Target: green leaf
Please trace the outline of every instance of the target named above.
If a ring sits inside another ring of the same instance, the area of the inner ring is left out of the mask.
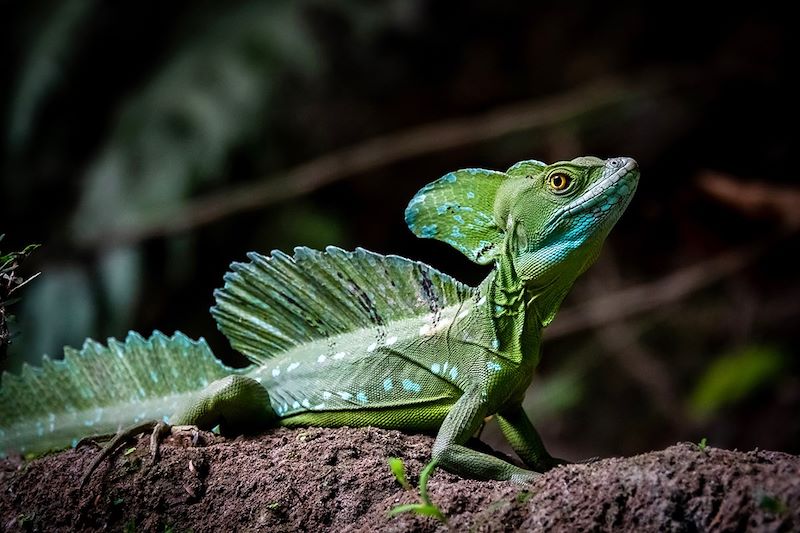
[[[405,472],[405,468],[402,459],[394,457],[390,457],[388,460],[389,465],[392,472],[397,480],[404,489],[409,490],[411,489],[411,486],[407,479]]]
[[[702,419],[710,417],[724,407],[734,404],[778,377],[784,362],[782,354],[775,349],[762,346],[750,346],[729,354],[723,355],[713,361],[699,381],[690,398],[690,410],[695,417]]]
[[[412,512],[419,515],[431,517],[447,524],[447,520],[443,513],[434,505],[430,504],[407,504],[394,507],[389,512],[389,516],[393,517],[404,512]]]

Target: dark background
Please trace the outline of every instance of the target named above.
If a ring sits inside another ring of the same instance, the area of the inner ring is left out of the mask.
[[[289,250],[295,245],[361,247],[421,260],[474,284],[487,273],[444,244],[414,239],[403,223],[403,209],[417,188],[451,170],[468,167],[504,169],[520,159],[560,160],[582,155],[636,157],[643,171],[638,193],[610,238],[597,265],[578,282],[549,331],[527,406],[554,453],[571,458],[641,452],[682,440],[743,449],[758,447],[800,453],[800,365],[797,358],[800,285],[796,277],[800,197],[796,181],[795,101],[796,29],[789,14],[763,2],[706,14],[671,4],[390,1],[386,2],[110,2],[68,0],[4,4],[0,30],[3,52],[0,230],[3,252],[42,243],[20,272],[41,275],[17,292],[15,337],[2,367],[14,369],[90,337],[124,336],[130,328],[146,334],[155,329],[205,337],[219,356],[231,364],[245,364],[229,347],[207,312],[230,261],[243,260],[247,251]],[[495,443],[493,426],[484,436]]]

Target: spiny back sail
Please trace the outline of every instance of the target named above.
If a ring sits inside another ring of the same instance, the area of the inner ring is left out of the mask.
[[[106,346],[88,339],[81,350],[66,347],[64,361],[54,361],[45,357],[41,368],[25,365],[20,376],[3,373],[0,391],[0,454],[13,452],[36,453],[64,447],[87,435],[108,433],[141,421],[160,419],[173,413],[183,401],[215,380],[238,371],[227,367],[217,360],[203,339],[195,342],[179,332],[170,338],[157,331],[148,340],[131,332],[123,342],[110,338]]]
[[[276,250],[268,257],[255,253],[248,254],[251,263],[233,263],[231,272],[225,276],[225,286],[215,292],[217,304],[211,311],[220,329],[228,338],[232,346],[253,361],[260,364],[291,348],[304,343],[363,328],[385,327],[393,321],[425,315],[464,300],[472,294],[473,289],[425,264],[396,256],[384,256],[359,248],[352,252],[329,246],[324,252],[301,247],[295,249],[294,258]]]

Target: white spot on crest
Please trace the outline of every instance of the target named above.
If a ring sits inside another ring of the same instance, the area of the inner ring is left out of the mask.
[[[327,404],[323,403],[319,403],[312,408],[316,410],[321,410],[325,408]]]
[[[486,298],[487,297],[483,296],[478,300],[477,305],[482,305],[486,303]]]
[[[387,338],[385,343],[387,346],[395,344],[398,340],[398,337],[396,336],[392,336],[388,338]]]
[[[419,331],[419,335],[422,336],[427,336],[431,334],[431,326],[428,324],[424,324],[420,327]]]
[[[323,399],[326,400],[330,399],[332,396],[332,394],[328,391],[324,391],[322,395]]]
[[[462,319],[469,315],[470,311],[470,309],[468,308],[459,313],[457,318],[460,319]]]
[[[327,359],[327,356],[323,354],[319,356],[317,360],[319,364],[320,363],[324,363]]]
[[[435,374],[439,374],[441,370],[441,365],[438,363],[432,363],[431,366],[431,371]]]
[[[281,372],[279,367],[276,367],[272,369],[272,373],[271,371],[273,377],[277,377],[280,375],[280,371]]]
[[[367,352],[372,352],[377,348],[377,344],[378,343],[374,342],[367,347]]]
[[[300,403],[296,401],[294,401],[292,405],[292,408],[295,409],[299,409],[300,405]]]
[[[458,375],[458,371],[456,367],[454,366],[450,368],[449,374],[452,380],[453,378],[453,380],[457,379]]]
[[[340,360],[347,356],[349,354],[346,352],[339,352],[333,355],[333,359],[338,360]]]
[[[298,362],[292,362],[287,368],[287,372],[290,372],[299,367],[300,363]]]
[[[346,401],[351,399],[352,398],[352,394],[348,393],[350,392],[341,391],[337,393],[342,399]]]
[[[301,405],[306,408],[310,408],[310,403],[309,399],[305,398],[301,403]]]

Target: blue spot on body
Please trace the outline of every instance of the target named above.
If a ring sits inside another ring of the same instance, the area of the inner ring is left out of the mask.
[[[417,393],[421,391],[421,385],[409,379],[404,379],[402,382],[402,386],[404,390],[411,392],[415,392]]]
[[[421,237],[434,237],[437,233],[438,229],[436,224],[430,224],[421,227],[420,231]]]
[[[486,363],[487,368],[489,371],[496,372],[501,370],[503,366],[499,363],[494,361],[491,361]]]
[[[383,386],[385,391],[391,391],[393,388],[393,383],[392,378],[386,378],[383,382]]]
[[[441,178],[445,181],[449,183],[453,183],[457,181],[457,177],[454,173],[450,173]]]
[[[431,371],[436,374],[440,374],[439,373],[441,370],[441,365],[438,363],[433,363],[431,366]]]
[[[158,383],[159,380],[158,375],[155,371],[156,370],[150,370],[150,372],[149,373],[151,378],[154,383]]]
[[[464,235],[460,230],[458,227],[453,227],[451,231],[451,234],[452,236],[457,238],[464,237]]]
[[[79,439],[75,438],[73,438],[71,442],[71,447],[76,447],[79,441]]]
[[[450,368],[449,374],[451,379],[453,380],[457,379],[458,375],[458,371],[456,367],[454,366]]]
[[[469,191],[466,193],[466,197],[469,199],[473,199],[475,197],[475,193],[471,191]]]
[[[464,224],[465,221],[461,215],[455,215],[454,214],[453,219],[460,224]]]
[[[366,395],[362,390],[361,392],[357,393],[356,398],[359,402],[366,403],[368,402],[368,399]]]
[[[448,205],[445,204],[437,206],[437,214],[441,215],[445,213],[447,210],[447,206]]]
[[[499,348],[499,342],[496,338],[492,340],[491,344],[492,348],[496,350],[497,349]]]

